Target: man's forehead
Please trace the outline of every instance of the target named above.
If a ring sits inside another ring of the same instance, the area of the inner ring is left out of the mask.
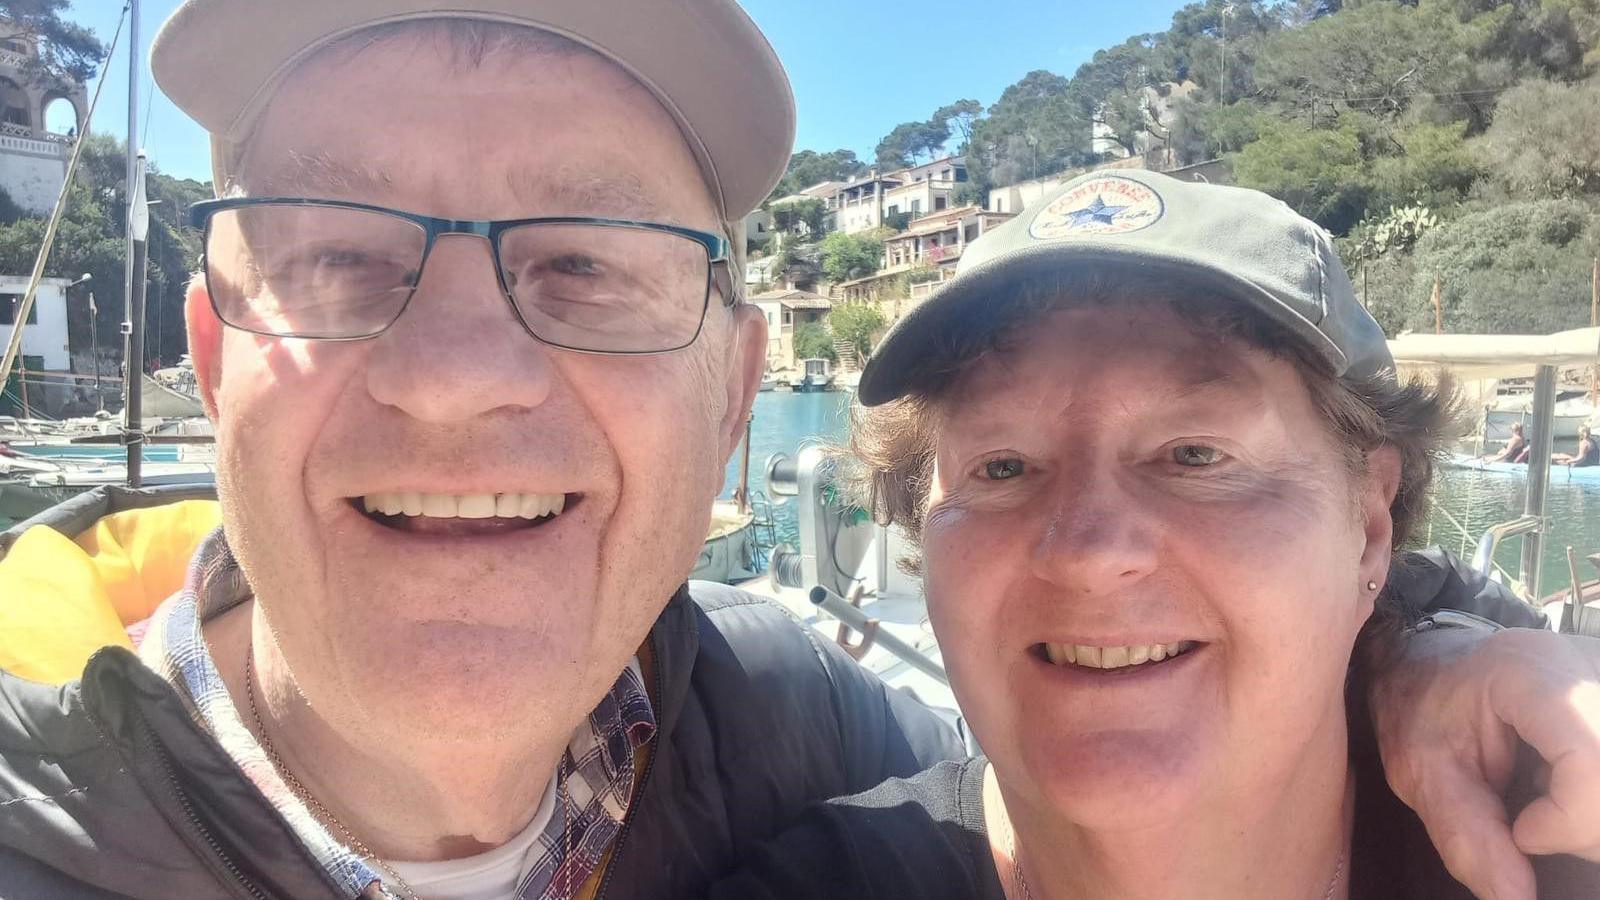
[[[283,196],[328,199],[352,199],[384,204],[417,197],[417,186],[426,184],[439,174],[419,170],[416,161],[385,162],[343,158],[327,152],[288,152],[276,163],[263,167],[260,175],[245,174],[236,185],[236,193],[257,196]],[[535,166],[507,166],[501,177],[490,176],[485,188],[505,191],[525,209],[527,216],[580,214],[616,218],[654,220],[662,217],[662,203],[643,178],[630,171],[599,172],[569,165],[553,167]],[[401,185],[408,186],[402,199]]]

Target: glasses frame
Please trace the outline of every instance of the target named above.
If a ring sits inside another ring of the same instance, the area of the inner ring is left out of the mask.
[[[201,265],[212,309],[222,323],[242,331],[267,336],[323,341],[344,342],[368,340],[380,336],[400,320],[416,293],[435,243],[443,235],[461,234],[482,237],[489,242],[497,282],[513,313],[526,332],[540,343],[572,352],[613,356],[653,355],[678,351],[693,345],[703,330],[712,288],[719,288],[724,306],[731,308],[739,302],[731,269],[731,245],[727,238],[710,232],[658,222],[583,216],[541,217],[500,220],[457,220],[428,216],[382,206],[349,201],[288,197],[217,198],[192,204],[188,212],[191,225],[203,232],[203,247],[209,247],[213,217],[219,212],[256,206],[324,207],[380,214],[405,221],[424,229],[425,240],[414,284],[390,321],[378,330],[361,335],[336,337],[267,331],[240,326],[228,320],[217,305],[217,293],[211,289],[209,264],[202,253]],[[707,277],[699,322],[693,335],[677,346],[653,350],[600,350],[571,346],[542,337],[529,324],[507,286],[500,257],[500,238],[507,230],[530,225],[586,225],[626,228],[674,235],[697,243],[707,252]]]

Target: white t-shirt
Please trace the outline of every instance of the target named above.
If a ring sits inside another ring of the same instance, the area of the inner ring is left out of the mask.
[[[386,860],[381,864],[374,860],[366,860],[369,867],[383,879],[389,869],[399,874],[421,900],[516,900],[516,889],[538,859],[537,841],[555,813],[557,780],[552,774],[540,804],[528,826],[514,838],[487,852],[469,857],[435,862],[413,862]],[[635,656],[627,666],[641,679],[639,659]]]
[[[527,827],[516,836],[500,846],[481,854],[452,860],[415,862],[385,860],[383,864],[368,859],[369,867],[387,881],[387,870],[391,869],[404,879],[421,900],[514,900],[518,886],[537,860],[537,840],[549,823],[555,811],[557,778],[551,777],[539,807]]]

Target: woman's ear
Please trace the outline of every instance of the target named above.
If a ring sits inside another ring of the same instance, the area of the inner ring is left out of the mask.
[[[1386,579],[1393,548],[1394,527],[1392,506],[1399,490],[1402,466],[1399,453],[1393,446],[1385,445],[1366,453],[1367,467],[1360,490],[1360,503],[1366,543],[1361,559],[1360,576],[1363,586],[1373,582],[1381,588]]]

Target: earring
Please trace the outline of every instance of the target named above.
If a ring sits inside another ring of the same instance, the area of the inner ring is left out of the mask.
[[[1379,587],[1378,583],[1374,580],[1369,580],[1366,584],[1366,589],[1369,591],[1377,591]]]

